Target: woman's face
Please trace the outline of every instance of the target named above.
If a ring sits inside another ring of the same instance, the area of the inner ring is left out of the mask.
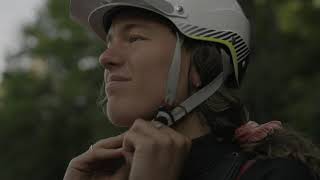
[[[101,55],[99,61],[105,68],[104,79],[105,77],[105,90],[108,100],[106,108],[109,119],[114,125],[128,127],[138,118],[150,119],[154,116],[157,110],[164,100],[165,96],[168,73],[174,52],[176,41],[175,35],[168,26],[145,16],[129,13],[121,13],[114,17],[106,39],[108,47]],[[189,61],[186,53],[183,49],[182,54],[182,60],[180,78],[178,89],[177,101],[179,102],[187,97],[188,77]]]

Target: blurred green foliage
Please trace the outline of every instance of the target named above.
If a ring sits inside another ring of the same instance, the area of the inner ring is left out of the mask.
[[[64,171],[70,159],[87,149],[89,145],[99,139],[108,137],[119,133],[122,129],[116,129],[108,123],[97,103],[99,99],[103,71],[97,61],[97,57],[104,47],[103,43],[92,34],[70,20],[68,12],[68,0],[49,0],[44,8],[39,11],[39,16],[35,23],[25,26],[23,32],[22,48],[15,54],[8,57],[7,61],[9,65],[0,87],[0,152],[0,179],[18,180],[23,179],[41,180],[46,179],[62,179]],[[320,5],[319,0],[248,0],[244,2],[253,26],[253,56],[240,94],[252,113],[252,119],[263,122],[274,119],[278,119],[291,125],[313,138],[316,142],[320,142],[320,121],[320,108],[320,72],[318,68],[320,56],[318,42],[320,42]]]

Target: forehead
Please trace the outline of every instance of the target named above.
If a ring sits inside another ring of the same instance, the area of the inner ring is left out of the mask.
[[[154,25],[160,26],[166,26],[167,28],[171,28],[171,23],[166,19],[155,13],[145,10],[137,8],[120,8],[119,10],[115,11],[111,17],[109,23],[109,27],[111,26],[115,26],[123,24],[127,24],[138,25],[135,27],[146,27]]]

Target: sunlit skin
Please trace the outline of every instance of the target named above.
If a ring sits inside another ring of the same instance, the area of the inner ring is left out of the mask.
[[[125,14],[121,14],[113,19],[112,24],[106,39],[108,47],[100,57],[100,62],[105,68],[106,95],[108,99],[107,108],[107,113],[110,121],[118,126],[122,126],[129,127],[136,118],[151,119],[165,98],[165,90],[169,68],[174,52],[176,40],[175,34],[165,25],[149,19],[142,18],[138,16],[129,16]],[[185,50],[182,51],[182,62],[177,101],[178,102],[187,97],[188,75],[189,66],[190,64],[188,56]]]
[[[176,34],[166,25],[139,13],[127,11],[126,13],[122,12],[114,17],[106,38],[107,49],[101,55],[99,59],[100,63],[105,69],[104,75],[106,86],[105,90],[108,100],[106,107],[108,118],[115,126],[130,127],[136,119],[141,118],[147,120],[151,120],[154,116],[162,102],[164,101],[169,68],[173,58],[176,41]],[[189,52],[182,48],[182,54],[180,76],[177,93],[176,104],[180,103],[189,96],[188,87],[190,82],[195,87],[201,85],[200,77],[190,62],[190,56]],[[195,138],[209,131],[208,126],[204,125],[195,114],[190,114],[180,123],[173,128],[191,138]]]
[[[156,128],[151,121],[165,97],[166,85],[169,69],[174,52],[176,41],[175,33],[166,25],[144,15],[133,14],[127,11],[113,16],[111,27],[106,38],[107,48],[100,56],[100,63],[105,69],[104,75],[106,86],[105,90],[108,100],[107,107],[108,118],[114,125],[126,127],[129,129],[119,136],[106,138],[97,142],[87,151],[73,159],[70,163],[65,175],[64,180],[135,180],[177,180],[182,169],[184,161],[188,155],[191,145],[191,139],[201,136],[209,132],[209,128],[201,122],[199,117],[196,113],[192,113],[185,117],[178,125],[171,127],[164,126],[160,129]],[[180,78],[178,85],[176,105],[189,97],[188,86],[198,87],[201,83],[199,76],[195,69],[191,64],[189,53],[183,48],[182,53]],[[115,166],[114,159],[123,159],[124,162]],[[111,173],[106,173],[106,168],[115,170]]]

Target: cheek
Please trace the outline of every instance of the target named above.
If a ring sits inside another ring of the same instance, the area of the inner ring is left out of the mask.
[[[169,67],[172,60],[172,47],[156,45],[157,46],[152,45],[142,48],[137,48],[129,54],[131,55],[127,57],[128,60],[126,65],[132,78],[132,81],[128,87],[120,94],[120,93],[108,102],[110,106],[109,105],[108,113],[111,121],[119,125],[128,125],[138,118],[143,118],[147,119],[152,117],[161,104],[165,97],[166,85]]]
[[[153,47],[155,48],[150,48],[145,50],[144,56],[136,59],[138,61],[132,64],[134,70],[134,74],[137,75],[137,79],[139,84],[144,84],[138,87],[142,93],[149,94],[156,94],[156,96],[164,96],[165,89],[168,76],[169,67],[171,63],[172,57],[170,50],[158,47]]]

